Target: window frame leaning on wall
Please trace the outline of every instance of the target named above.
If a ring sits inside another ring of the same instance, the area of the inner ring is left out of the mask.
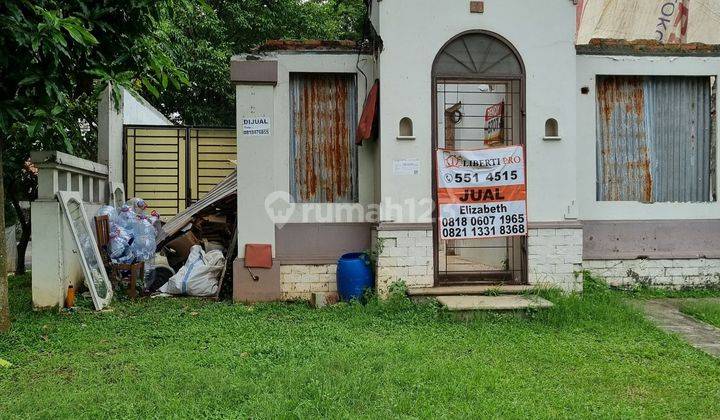
[[[597,75],[597,108],[596,201],[603,202],[634,201],[644,203],[710,203],[717,201],[715,180],[716,150],[716,130],[713,112],[717,80],[711,76],[649,76]]]
[[[56,195],[68,223],[77,248],[77,252],[81,260],[81,265],[85,279],[85,283],[90,292],[93,303],[96,310],[101,310],[108,306],[112,300],[113,294],[113,288],[103,264],[93,229],[88,219],[87,213],[80,193],[72,191],[58,191]]]

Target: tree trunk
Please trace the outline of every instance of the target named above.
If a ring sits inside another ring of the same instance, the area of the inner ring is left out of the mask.
[[[30,214],[26,214],[23,210],[20,205],[16,188],[8,185],[7,193],[14,209],[21,227],[21,236],[17,244],[16,269],[16,273],[18,276],[26,273],[25,258],[26,250],[31,237],[31,223]]]
[[[4,137],[0,136],[0,332],[6,332],[10,329],[10,325],[8,281],[6,270],[6,262],[7,258],[6,253],[5,226],[4,199],[3,164],[2,153],[4,146]]]

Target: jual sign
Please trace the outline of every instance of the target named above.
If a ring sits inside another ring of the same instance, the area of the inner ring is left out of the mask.
[[[525,157],[522,145],[476,150],[437,150],[438,220],[439,238],[444,239],[461,239],[527,236],[526,184],[525,179]]]

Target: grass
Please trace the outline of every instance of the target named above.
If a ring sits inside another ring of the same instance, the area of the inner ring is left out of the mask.
[[[720,301],[691,301],[683,302],[680,307],[681,312],[720,328]]]
[[[557,304],[553,309],[529,314],[525,319],[509,315],[486,315],[469,322],[458,322],[434,305],[415,306],[398,297],[387,303],[349,304],[321,310],[311,310],[304,304],[235,305],[192,299],[153,299],[115,303],[111,312],[94,313],[86,301],[77,313],[32,312],[28,278],[10,278],[14,329],[0,339],[0,356],[14,365],[0,370],[0,417],[77,417],[81,418],[150,417],[376,417],[668,417],[717,418],[720,414],[720,362],[651,326],[634,310],[622,303],[625,296],[590,281],[583,296],[545,295]]]

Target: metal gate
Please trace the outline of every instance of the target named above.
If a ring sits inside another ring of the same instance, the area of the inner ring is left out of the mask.
[[[234,128],[187,127],[182,126],[124,126],[124,180],[127,197],[142,197],[152,209],[156,209],[163,219],[170,218],[204,196],[210,190],[234,170],[236,166],[236,132]]]
[[[432,68],[433,164],[433,174],[437,171],[436,153],[437,149],[462,150],[483,149],[511,145],[523,145],[525,141],[525,73],[523,64],[518,53],[510,43],[496,34],[483,31],[470,31],[459,35],[447,42],[436,57]],[[435,205],[433,217],[434,261],[435,285],[487,283],[521,284],[527,282],[527,242],[525,236],[473,239],[441,239],[438,230],[438,208],[437,180],[433,175],[432,188]]]

